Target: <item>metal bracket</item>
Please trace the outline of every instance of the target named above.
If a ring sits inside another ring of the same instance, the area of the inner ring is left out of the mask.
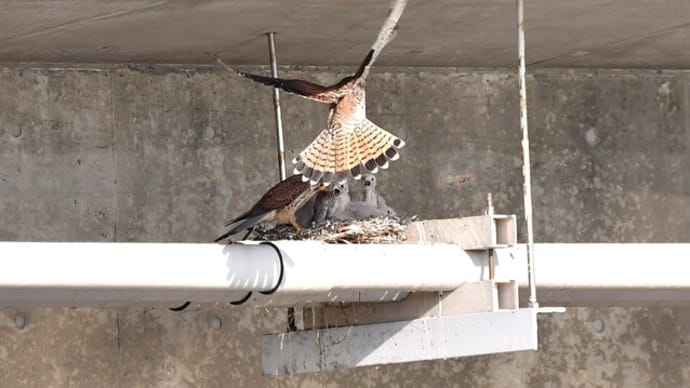
[[[432,220],[412,222],[407,228],[408,242],[441,242],[457,244],[464,250],[484,250],[514,246],[517,242],[516,215],[500,215],[492,214],[470,217]]]
[[[489,212],[483,216],[415,222],[408,227],[408,243],[430,242],[451,243],[472,251],[474,266],[481,268],[481,274],[488,269],[490,276],[482,275],[478,281],[467,281],[452,291],[438,292],[414,292],[401,301],[382,303],[329,303],[303,308],[298,323],[298,332],[271,334],[263,337],[264,373],[272,374],[309,372],[381,364],[537,349],[537,336],[536,309],[519,309],[518,268],[505,263],[507,256],[498,257],[498,267],[494,267],[492,252],[516,245],[516,217],[512,215],[497,215]]]
[[[312,372],[372,365],[448,358],[537,349],[537,309],[519,309],[498,311],[489,313],[474,313],[443,317],[425,318],[360,326],[294,332],[264,336],[262,340],[263,366],[264,373],[274,375],[280,374]]]

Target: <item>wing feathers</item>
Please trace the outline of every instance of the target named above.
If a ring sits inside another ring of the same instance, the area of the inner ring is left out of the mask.
[[[363,171],[377,172],[379,168],[387,168],[390,161],[395,160],[399,157],[398,150],[404,146],[404,141],[379,127],[359,114],[364,112],[364,84],[360,81],[365,79],[372,65],[385,46],[395,37],[399,20],[407,4],[407,0],[394,0],[388,16],[382,26],[376,39],[356,73],[331,86],[325,87],[308,81],[267,77],[238,71],[225,65],[217,55],[212,54],[220,65],[237,75],[311,99],[332,104],[329,111],[329,127],[325,129],[293,160],[295,164],[294,173],[301,175],[300,183],[309,182],[314,185],[322,181],[324,185],[343,180],[349,175],[359,179]],[[343,103],[344,118],[340,117],[338,125],[333,125],[334,115],[343,98],[349,101]]]
[[[326,103],[335,103],[341,95],[332,87],[326,87],[309,81],[297,79],[286,79],[270,77],[249,73],[237,70],[225,64],[219,56],[213,53],[207,53],[215,59],[217,63],[230,72],[234,74],[262,84],[279,88],[287,92],[299,95],[308,99]]]
[[[275,185],[267,191],[251,209],[225,224],[225,227],[229,227],[232,229],[218,239],[221,240],[244,229],[248,228],[273,217],[272,212],[287,206],[304,192],[310,189],[308,183],[302,181],[301,175],[294,175]]]

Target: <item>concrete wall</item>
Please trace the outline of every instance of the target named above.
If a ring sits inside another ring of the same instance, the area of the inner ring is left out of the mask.
[[[0,240],[65,241],[208,241],[220,234],[222,222],[248,207],[278,178],[270,90],[207,68],[137,67],[79,69],[6,67],[0,71]],[[0,309],[0,375],[4,386],[165,387],[286,386],[290,387],[401,386],[544,387],[577,386],[690,386],[690,307],[581,308],[540,319],[540,351],[275,378],[261,376],[259,334],[284,325],[284,313],[216,305],[195,305],[183,313],[147,308],[120,310],[45,308]],[[689,229],[690,155],[690,72],[538,70],[528,81],[531,124],[536,241],[555,242],[687,242]],[[380,175],[381,190],[400,213],[428,218],[479,214],[487,192],[492,191],[497,212],[522,214],[519,136],[515,78],[510,72],[445,69],[387,69],[372,75],[368,86],[370,119],[408,140],[400,159]],[[317,134],[325,120],[326,106],[285,95],[283,105],[289,159]],[[291,74],[328,82],[343,74],[343,69],[295,70]],[[222,327],[214,330],[211,320],[221,318]]]

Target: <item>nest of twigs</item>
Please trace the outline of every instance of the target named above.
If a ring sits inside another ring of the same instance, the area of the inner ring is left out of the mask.
[[[266,231],[255,231],[258,238],[266,241],[281,240],[314,240],[329,243],[400,243],[407,239],[406,228],[413,219],[400,219],[388,217],[379,217],[366,220],[339,222],[328,222],[323,225],[303,229],[298,232],[290,225],[282,225]]]

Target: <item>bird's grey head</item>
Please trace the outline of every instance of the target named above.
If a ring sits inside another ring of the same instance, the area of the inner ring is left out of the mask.
[[[362,175],[362,179],[361,181],[362,187],[365,191],[374,189],[376,185],[376,179],[375,175],[371,174],[364,174]]]
[[[348,193],[348,186],[347,181],[345,181],[334,184],[332,188],[332,192],[335,197]]]

